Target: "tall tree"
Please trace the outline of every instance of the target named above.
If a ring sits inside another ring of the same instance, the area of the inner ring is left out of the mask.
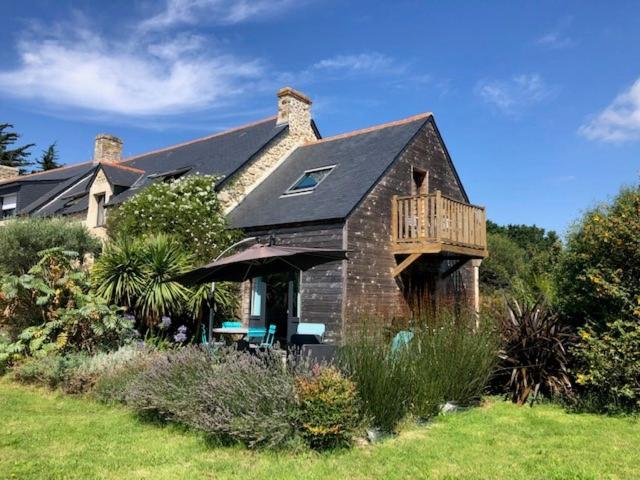
[[[29,144],[19,147],[11,148],[17,141],[21,137],[18,133],[7,130],[15,127],[11,124],[5,123],[0,125],[0,165],[13,167],[17,167],[20,169],[20,173],[24,173],[26,167],[33,163],[28,160],[28,157],[32,154],[28,150],[36,144]]]
[[[36,161],[39,171],[46,171],[61,167],[62,166],[58,161],[58,157],[59,159],[56,143],[58,142],[53,142],[47,149],[42,151],[42,155],[40,159]]]

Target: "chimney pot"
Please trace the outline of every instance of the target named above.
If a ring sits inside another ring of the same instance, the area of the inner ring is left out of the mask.
[[[121,139],[115,136],[107,134],[98,134],[95,139],[94,154],[93,162],[110,162],[114,163],[122,160],[122,147],[123,143]]]

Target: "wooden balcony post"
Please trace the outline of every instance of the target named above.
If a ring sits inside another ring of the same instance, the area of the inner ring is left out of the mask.
[[[440,190],[436,190],[435,197],[435,239],[438,244],[441,240],[441,233],[443,217],[443,204]]]
[[[391,235],[394,242],[398,240],[398,195],[393,195],[392,199],[391,222]]]

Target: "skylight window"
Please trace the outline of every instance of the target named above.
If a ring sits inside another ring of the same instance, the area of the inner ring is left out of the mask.
[[[329,166],[308,170],[284,193],[287,195],[301,193],[309,193],[315,189],[329,174],[335,166]]]

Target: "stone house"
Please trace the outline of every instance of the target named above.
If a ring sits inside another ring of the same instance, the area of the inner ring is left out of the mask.
[[[5,219],[15,215],[64,216],[78,219],[97,235],[104,237],[104,222],[109,209],[119,205],[153,182],[168,181],[190,174],[216,174],[221,178],[214,190],[224,204],[230,226],[260,239],[274,236],[279,244],[346,249],[349,259],[318,266],[306,271],[254,279],[243,284],[242,321],[253,324],[276,323],[281,338],[290,338],[298,322],[321,322],[327,326],[327,341],[338,343],[346,328],[358,319],[375,316],[406,317],[445,296],[478,305],[478,267],[486,254],[485,209],[471,204],[431,113],[427,113],[323,139],[311,115],[311,99],[290,87],[279,90],[277,115],[227,131],[122,159],[122,140],[106,134],[96,136],[93,160],[46,172],[0,179],[0,203]]]

